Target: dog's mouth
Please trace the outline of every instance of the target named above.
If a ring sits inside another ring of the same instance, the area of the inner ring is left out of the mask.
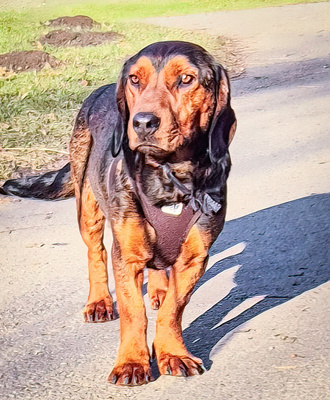
[[[139,152],[146,155],[147,156],[151,156],[158,159],[158,158],[162,158],[166,157],[169,153],[165,150],[155,145],[151,144],[141,144],[136,147],[135,151]]]

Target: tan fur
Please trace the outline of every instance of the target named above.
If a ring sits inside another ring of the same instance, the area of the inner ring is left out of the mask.
[[[128,136],[131,149],[135,150],[139,145],[143,144],[134,130],[132,122],[133,116],[140,112],[151,112],[161,118],[161,124],[154,136],[154,140],[158,147],[170,153],[183,144],[183,141],[195,133],[198,126],[205,130],[208,125],[210,117],[214,107],[214,99],[211,93],[207,91],[198,81],[198,70],[190,64],[186,57],[181,56],[177,56],[169,60],[169,61],[159,73],[155,70],[150,61],[145,57],[140,58],[130,69],[130,74],[136,75],[140,80],[140,88],[136,87],[129,82],[126,87],[126,98],[131,117],[128,124]],[[175,85],[178,78],[183,74],[187,74],[195,77],[194,82],[185,89],[178,91]]]

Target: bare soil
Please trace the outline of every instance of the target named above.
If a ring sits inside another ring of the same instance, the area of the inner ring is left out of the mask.
[[[82,47],[87,46],[94,46],[102,44],[108,42],[118,40],[124,36],[113,31],[103,32],[75,32],[68,30],[56,30],[50,32],[44,36],[39,38],[40,43],[45,44],[51,45],[57,47],[80,46]]]
[[[53,27],[64,26],[72,28],[90,29],[96,26],[99,26],[100,24],[91,18],[87,16],[79,15],[73,17],[69,16],[59,17],[55,19],[50,20],[46,22],[46,25]]]
[[[41,51],[22,51],[20,52],[16,52],[8,53],[0,55],[0,68],[4,68],[6,70],[17,72],[24,72],[30,70],[34,70],[39,71],[46,66],[53,68],[58,67],[61,63],[61,61],[45,52]]]

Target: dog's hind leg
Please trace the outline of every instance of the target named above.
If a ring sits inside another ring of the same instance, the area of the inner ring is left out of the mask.
[[[150,268],[148,271],[148,282],[147,289],[150,301],[151,308],[157,311],[163,303],[165,298],[168,287],[168,279],[167,275],[166,270],[156,270]]]
[[[88,248],[88,262],[90,289],[87,303],[83,311],[86,322],[102,322],[116,318],[113,308],[113,302],[108,287],[107,258],[107,253],[103,241],[105,222],[105,218],[96,200],[88,180],[86,179],[81,193],[80,216],[79,224],[82,237]]]
[[[91,135],[85,117],[86,112],[86,107],[83,106],[78,115],[72,137],[70,143],[70,160],[72,180],[74,184],[79,226],[83,240],[88,248],[88,257],[90,289],[87,303],[83,311],[86,322],[101,322],[113,319],[115,318],[113,307],[113,302],[108,287],[107,260],[107,253],[103,243],[103,239],[105,224],[105,218],[96,200],[89,181],[87,177],[87,170],[92,141]]]

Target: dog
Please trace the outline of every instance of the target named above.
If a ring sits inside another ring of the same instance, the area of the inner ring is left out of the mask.
[[[1,190],[2,194],[15,194],[20,196],[54,199],[75,195],[80,233],[88,249],[90,291],[83,313],[86,322],[103,322],[117,318],[108,288],[107,253],[103,241],[105,219],[110,222],[113,238],[111,256],[116,286],[117,304],[120,320],[120,345],[115,365],[109,377],[111,383],[119,385],[141,385],[151,381],[150,356],[146,338],[147,320],[142,291],[144,269],[148,267],[148,293],[152,308],[158,310],[153,350],[160,374],[179,376],[191,376],[205,372],[202,361],[188,352],[182,338],[181,320],[184,309],[198,280],[205,271],[209,249],[223,228],[226,211],[226,183],[231,165],[228,148],[236,131],[236,117],[231,105],[229,79],[223,67],[202,47],[188,42],[170,41],[151,44],[125,62],[117,83],[103,86],[92,93],[84,102],[76,120],[70,144],[70,163],[58,171],[24,179],[7,181]]]

